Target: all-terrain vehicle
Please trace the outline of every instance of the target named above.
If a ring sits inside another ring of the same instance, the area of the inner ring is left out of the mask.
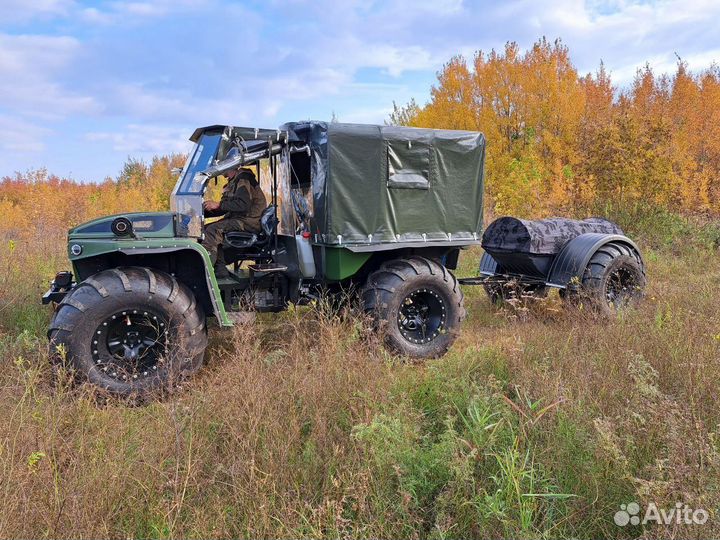
[[[623,306],[639,295],[645,283],[643,260],[636,245],[608,222],[602,220],[529,222],[507,217],[493,223],[482,237],[485,140],[482,133],[307,121],[287,124],[272,130],[215,125],[197,129],[190,138],[195,144],[173,190],[170,212],[125,214],[97,219],[69,230],[67,249],[73,272],[59,272],[42,301],[57,306],[48,331],[52,359],[70,365],[78,375],[115,395],[145,395],[200,368],[207,343],[207,320],[213,317],[221,327],[231,327],[237,314],[244,311],[273,312],[326,297],[355,296],[382,327],[388,347],[401,354],[421,358],[442,356],[452,344],[466,313],[460,284],[484,286],[494,301],[520,289],[538,294],[555,287],[569,300],[585,298],[601,311]],[[262,231],[226,233],[223,246],[226,261],[234,266],[229,278],[217,279],[203,243],[203,203],[210,181],[239,166],[253,167],[270,196],[270,204],[261,216]],[[454,275],[461,249],[482,244],[486,247],[477,275],[459,281]]]

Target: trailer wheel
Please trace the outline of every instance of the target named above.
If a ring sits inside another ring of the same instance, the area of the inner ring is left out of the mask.
[[[562,297],[576,305],[587,301],[594,312],[603,317],[608,317],[629,306],[634,305],[642,298],[646,284],[646,279],[643,265],[638,253],[622,244],[611,242],[598,249],[593,255],[584,271],[579,290],[565,290]]]
[[[202,364],[207,341],[205,315],[189,288],[166,273],[146,268],[128,267],[103,271],[83,281],[60,304],[51,322],[49,332],[51,361],[64,364],[73,370],[77,379],[87,381],[115,396],[144,398],[163,390],[171,389],[180,379],[195,372]]]
[[[454,342],[466,313],[463,304],[463,296],[456,278],[451,272],[438,262],[422,257],[413,257],[386,262],[370,275],[361,296],[366,311],[372,314],[378,323],[383,323],[386,345],[395,352],[416,358],[432,358],[442,356]]]

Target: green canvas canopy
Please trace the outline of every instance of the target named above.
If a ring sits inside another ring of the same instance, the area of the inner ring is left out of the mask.
[[[425,129],[391,126],[314,122],[294,122],[280,127],[290,133],[290,139],[307,144],[310,149],[313,213],[312,226],[319,242],[326,244],[350,245],[388,243],[448,242],[477,243],[482,230],[483,176],[485,137],[477,132]]]

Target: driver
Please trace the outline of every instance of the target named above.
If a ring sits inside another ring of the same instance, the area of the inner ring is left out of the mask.
[[[253,170],[246,168],[238,168],[226,172],[227,183],[224,187],[220,201],[204,201],[203,206],[205,217],[225,216],[221,219],[206,225],[204,229],[204,239],[202,243],[209,253],[214,266],[216,278],[229,277],[222,246],[225,233],[233,231],[244,231],[258,233],[262,230],[260,220],[262,213],[267,206],[266,198],[260,187]]]

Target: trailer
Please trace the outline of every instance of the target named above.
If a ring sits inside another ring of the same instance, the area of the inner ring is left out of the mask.
[[[528,296],[546,296],[548,289],[557,289],[564,300],[575,305],[582,303],[599,315],[608,316],[638,301],[642,296],[646,283],[645,266],[638,246],[615,224],[602,218],[590,218],[583,220],[560,218],[531,221],[510,217],[502,217],[492,222],[485,231],[481,242],[484,252],[480,260],[477,277],[461,279],[463,285],[482,285],[492,301],[496,303]]]

